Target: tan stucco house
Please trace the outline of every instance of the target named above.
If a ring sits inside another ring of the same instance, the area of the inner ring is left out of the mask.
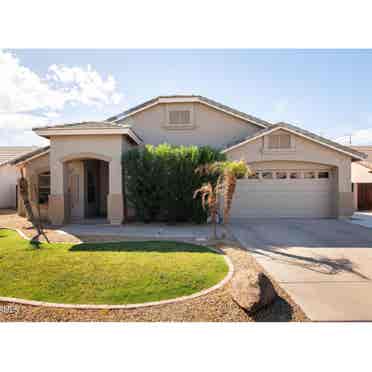
[[[350,216],[354,210],[354,200],[351,177],[352,162],[364,160],[365,156],[362,152],[339,144],[292,125],[284,123],[272,124],[202,96],[185,96],[161,96],[150,100],[102,122],[87,122],[46,127],[34,129],[35,133],[50,140],[50,146],[32,152],[13,161],[18,168],[22,168],[31,185],[31,199],[34,204],[39,200],[44,218],[57,225],[89,218],[106,217],[111,224],[119,224],[126,220],[127,212],[122,177],[122,154],[131,147],[152,144],[168,143],[176,145],[207,145],[220,149],[230,159],[245,159],[256,172],[255,176],[239,181],[232,209],[232,218],[300,217],[307,218]],[[23,214],[22,203],[18,204],[19,213]]]

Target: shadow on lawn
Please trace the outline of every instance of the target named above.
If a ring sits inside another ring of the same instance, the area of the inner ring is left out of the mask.
[[[213,251],[205,247],[182,242],[162,241],[134,241],[129,242],[96,243],[82,243],[72,246],[69,250],[73,252],[80,252],[84,251],[89,252],[156,252],[160,253],[179,252],[206,253],[223,254],[223,252],[219,252]]]

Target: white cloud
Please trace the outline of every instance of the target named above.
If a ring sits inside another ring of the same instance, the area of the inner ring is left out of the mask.
[[[53,82],[56,87],[63,87],[70,101],[79,102],[88,105],[97,105],[113,103],[115,104],[119,103],[122,97],[119,93],[116,92],[116,82],[112,75],[108,75],[107,80],[103,79],[97,71],[93,70],[89,64],[86,68],[76,67],[67,67],[63,65],[55,65],[55,64],[49,67],[47,78],[48,82]]]
[[[36,126],[44,126],[50,122],[49,118],[43,116],[33,115],[31,114],[13,113],[8,114],[0,113],[0,129],[31,129]]]
[[[348,135],[343,136],[335,139],[338,142],[345,145],[349,145],[350,143],[350,135],[351,137],[351,144],[354,145],[372,145],[372,128],[357,130]]]
[[[100,106],[104,104],[118,104],[123,97],[117,90],[116,81],[112,75],[103,77],[89,65],[85,67],[71,67],[55,64],[50,66],[46,76],[40,76],[29,68],[22,65],[20,61],[14,54],[0,50],[0,128],[1,132],[0,143],[4,145],[5,138],[9,138],[10,133],[15,136],[14,130],[22,130],[36,126],[48,124],[51,120],[61,115],[62,110],[68,105],[75,106],[81,105],[94,106]],[[5,129],[10,132],[5,133]]]

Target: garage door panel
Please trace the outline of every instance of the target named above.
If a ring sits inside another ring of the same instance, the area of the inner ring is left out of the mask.
[[[332,214],[332,179],[308,179],[282,180],[278,179],[268,180],[244,180],[238,181],[231,212],[231,218],[287,218],[294,217],[315,218],[330,217]]]
[[[311,182],[305,182],[301,180],[283,182],[282,180],[269,181],[243,180],[239,180],[237,185],[237,189],[241,192],[245,192],[258,191],[258,192],[265,191],[277,192],[282,191],[287,192],[318,191],[329,191],[331,187],[331,183],[329,181],[319,180]]]

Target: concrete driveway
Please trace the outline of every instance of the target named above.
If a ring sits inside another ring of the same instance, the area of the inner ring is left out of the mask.
[[[255,257],[264,268],[302,308],[309,318],[315,321],[372,321],[372,229],[352,224],[346,221],[327,219],[248,219],[232,221],[231,226],[233,234]]]

